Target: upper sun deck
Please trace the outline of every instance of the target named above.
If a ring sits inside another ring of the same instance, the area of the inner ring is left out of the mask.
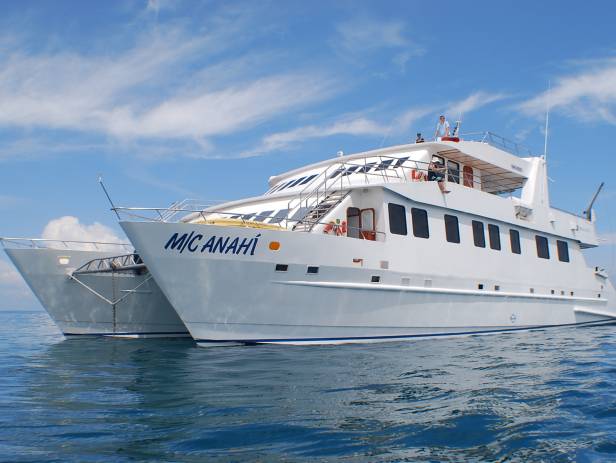
[[[514,191],[522,187],[530,174],[533,165],[528,158],[522,158],[504,150],[508,146],[495,146],[496,136],[488,133],[475,140],[469,140],[453,138],[443,141],[400,145],[337,157],[299,168],[270,178],[269,183],[270,188],[264,195],[269,196],[292,196],[309,188],[320,181],[340,182],[341,186],[349,188],[382,183],[401,182],[420,179],[428,173],[430,163],[435,156],[444,163],[447,173],[448,179],[457,183],[462,179],[466,186],[471,186],[486,192],[496,194]],[[522,152],[518,145],[508,141],[511,151]]]

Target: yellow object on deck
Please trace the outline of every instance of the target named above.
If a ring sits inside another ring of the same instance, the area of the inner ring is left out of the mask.
[[[280,230],[283,229],[280,225],[268,224],[260,222],[242,220],[240,219],[228,219],[224,218],[218,219],[204,220],[203,218],[199,218],[191,223],[202,224],[214,225],[223,226],[229,226],[244,227],[262,229]]]

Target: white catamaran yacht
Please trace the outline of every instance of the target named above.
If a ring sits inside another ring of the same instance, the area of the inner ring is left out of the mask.
[[[52,319],[65,336],[88,335],[103,335],[135,337],[189,337],[187,329],[152,278],[142,261],[132,250],[132,246],[128,244],[17,238],[0,238],[5,251]]]
[[[581,250],[599,245],[591,209],[581,216],[550,207],[545,158],[520,152],[518,146],[488,133],[474,139],[445,138],[441,141],[403,145],[334,158],[269,178],[269,189],[263,195],[200,210],[178,209],[116,208],[124,217],[120,224],[193,337],[199,344],[238,343],[331,343],[394,340],[424,336],[457,335],[615,322],[616,294],[604,271],[587,266]],[[440,175],[446,178],[445,189],[435,180]]]

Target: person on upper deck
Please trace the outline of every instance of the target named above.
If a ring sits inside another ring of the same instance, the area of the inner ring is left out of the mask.
[[[442,137],[448,137],[450,134],[450,128],[449,124],[444,115],[441,115],[437,124],[435,135],[435,140],[440,141]]]
[[[432,158],[428,168],[428,181],[436,181],[442,194],[447,194],[451,192],[446,189],[445,179],[446,181],[446,169],[444,165],[440,159],[436,158]]]

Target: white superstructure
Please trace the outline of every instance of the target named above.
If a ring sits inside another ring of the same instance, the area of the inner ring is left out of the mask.
[[[261,196],[228,203],[203,210],[148,210],[163,219],[121,221],[122,226],[161,288],[198,343],[245,342],[313,343],[394,340],[413,337],[495,332],[543,327],[612,322],[616,316],[615,291],[603,271],[588,267],[580,250],[599,245],[593,220],[551,207],[549,201],[546,163],[542,157],[519,157],[495,145],[496,138],[487,133],[478,141],[451,140],[396,146],[327,160],[270,178],[269,190]],[[443,193],[434,178],[434,160],[442,160],[448,193]],[[122,214],[147,214],[148,208],[118,208]]]
[[[132,246],[125,244],[14,238],[0,238],[5,251],[52,319],[65,336],[88,335],[101,335],[131,337],[189,337],[187,329],[160,290],[138,256],[132,252]]]

